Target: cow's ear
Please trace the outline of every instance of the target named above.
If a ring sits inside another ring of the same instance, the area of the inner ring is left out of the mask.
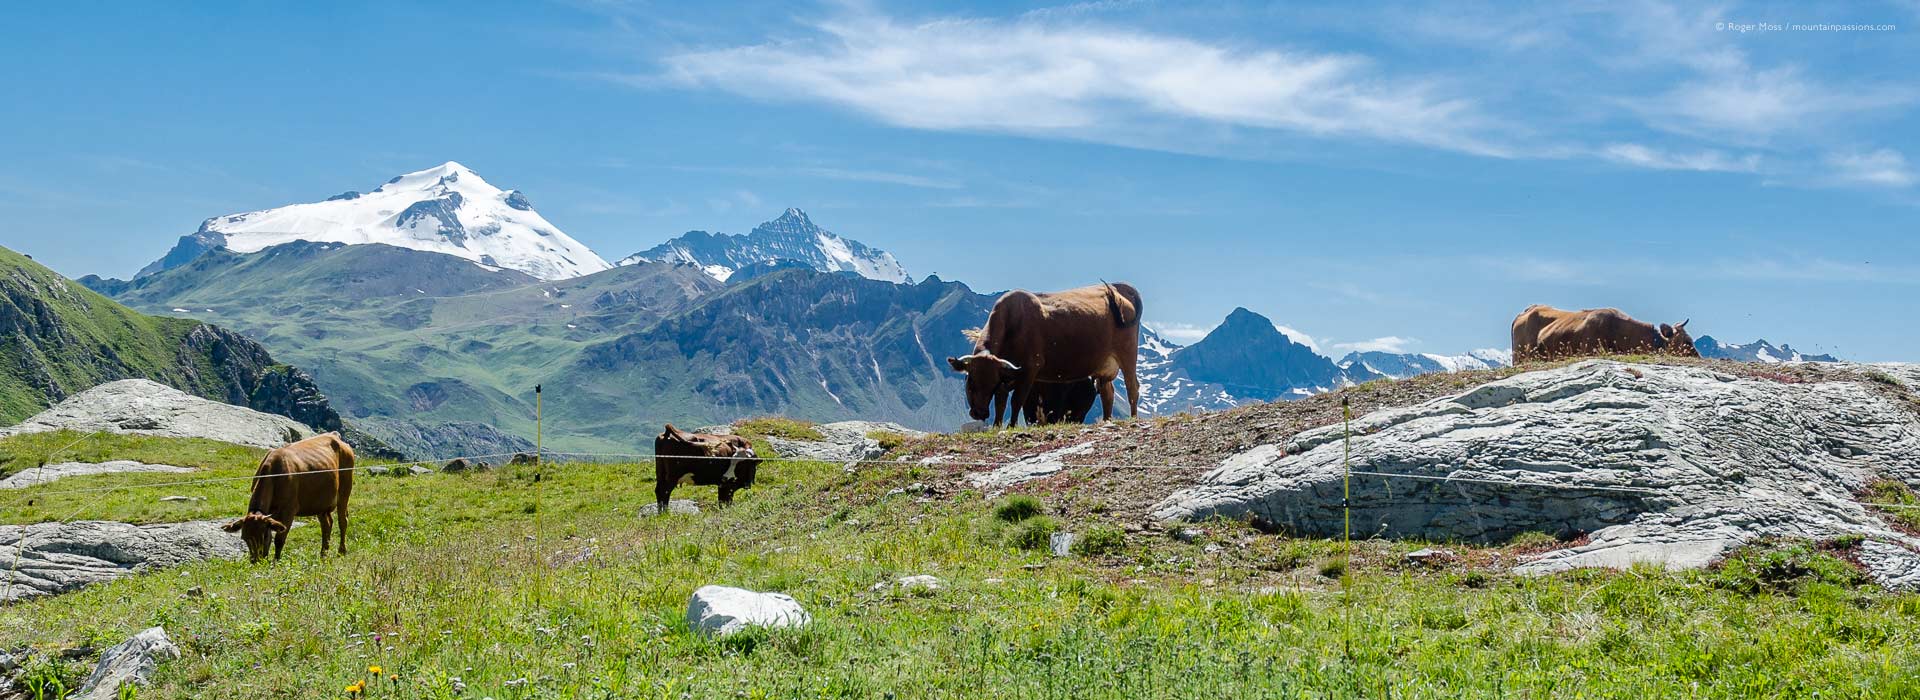
[[[1658,328],[1659,332],[1662,337],[1672,337],[1675,331],[1674,327],[1664,323],[1661,323]]]
[[[231,533],[239,531],[245,522],[245,517],[231,522],[222,527],[223,531]]]
[[[276,520],[271,518],[266,518],[265,521],[269,529],[275,533],[281,533],[285,532],[289,529],[287,525],[283,524]]]
[[[964,358],[949,357],[947,360],[954,371],[964,373],[967,371],[967,362]]]

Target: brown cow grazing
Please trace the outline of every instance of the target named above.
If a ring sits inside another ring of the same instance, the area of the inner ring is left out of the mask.
[[[723,505],[731,503],[736,490],[752,487],[760,460],[745,437],[684,432],[668,424],[655,441],[656,496],[658,507],[657,513],[663,515],[669,512],[670,496],[682,479],[691,476],[695,485],[712,485],[718,487],[718,500]]]
[[[321,557],[325,556],[336,514],[339,522],[339,554],[345,554],[349,502],[355,458],[353,450],[337,433],[326,433],[272,450],[262,459],[252,483],[247,515],[224,526],[224,531],[240,533],[249,550],[250,561],[257,562],[266,557],[270,541],[274,560],[279,559],[290,528],[297,517],[316,516],[321,528]]]
[[[1686,330],[1687,320],[1672,326],[1665,324],[1654,325],[1636,320],[1616,309],[1609,308],[1566,311],[1543,305],[1533,305],[1522,312],[1513,322],[1511,332],[1513,360],[1515,364],[1531,361],[1604,354],[1656,353],[1687,357],[1700,357],[1693,340]]]
[[[1092,377],[1102,398],[1103,419],[1113,418],[1113,383],[1116,377],[1125,375],[1131,415],[1137,416],[1139,397],[1136,369],[1142,302],[1137,290],[1124,283],[1105,284],[1052,293],[1033,293],[1018,289],[1001,296],[991,312],[986,326],[978,333],[973,353],[963,358],[947,358],[953,370],[967,374],[967,396],[972,419],[985,421],[1004,378],[1012,378],[1011,406],[1024,408],[1039,382],[1067,382]]]

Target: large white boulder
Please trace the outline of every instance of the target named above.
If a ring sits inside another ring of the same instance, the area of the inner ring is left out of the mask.
[[[1643,562],[1678,568],[1702,566],[1754,537],[1768,535],[1821,539],[1858,533],[1877,543],[1862,558],[1882,584],[1901,589],[1920,584],[1920,539],[1898,532],[1854,497],[1875,479],[1894,479],[1920,488],[1920,421],[1905,399],[1890,397],[1868,376],[1885,374],[1920,388],[1920,365],[1854,366],[1859,381],[1792,383],[1739,377],[1699,367],[1630,364],[1595,360],[1554,369],[1524,373],[1415,406],[1377,411],[1354,421],[1352,428],[1352,518],[1355,535],[1497,542],[1526,531],[1590,533],[1590,543],[1549,553],[1519,567],[1521,572],[1542,573],[1589,566],[1624,567]],[[1154,515],[1167,519],[1261,516],[1293,532],[1329,536],[1342,530],[1343,428],[1337,425],[1300,433],[1286,445],[1264,444],[1227,459],[1196,486],[1176,492],[1155,506]]]
[[[82,700],[114,700],[119,697],[119,689],[126,685],[145,686],[161,661],[180,658],[181,652],[169,639],[163,628],[157,626],[146,629],[124,642],[103,652],[93,672],[73,697]]]
[[[724,586],[708,585],[696,590],[691,596],[685,617],[691,629],[710,637],[724,637],[754,627],[779,628],[798,628],[811,622],[810,616],[794,598],[778,593],[764,593]]]
[[[0,429],[0,437],[65,429],[84,433],[101,432],[209,439],[242,445],[273,448],[314,435],[315,430],[289,418],[200,398],[147,379],[128,379],[103,384],[73,396],[15,426]]]
[[[57,594],[108,581],[150,568],[174,566],[214,558],[238,558],[246,553],[240,537],[220,530],[223,521],[195,521],[170,524],[142,525],[105,521],[83,521],[75,522],[50,522],[21,526],[0,526],[0,561],[6,564],[0,571],[0,603],[8,603],[30,597]]]

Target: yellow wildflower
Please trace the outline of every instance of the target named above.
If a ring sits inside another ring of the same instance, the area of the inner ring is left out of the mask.
[[[368,668],[369,673],[377,676],[382,673],[382,668],[377,665],[373,665]]]

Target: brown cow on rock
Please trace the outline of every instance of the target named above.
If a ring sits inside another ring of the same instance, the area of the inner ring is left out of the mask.
[[[1655,325],[1635,320],[1617,309],[1608,308],[1567,311],[1544,305],[1533,305],[1522,312],[1513,322],[1511,331],[1513,362],[1517,365],[1523,362],[1605,354],[1656,353],[1688,357],[1700,357],[1686,328],[1688,320],[1672,326],[1665,324]]]
[[[279,559],[290,528],[297,517],[316,516],[321,528],[321,558],[325,556],[336,514],[339,526],[339,554],[347,554],[345,543],[355,454],[337,433],[326,433],[272,450],[263,459],[254,476],[247,514],[223,527],[226,532],[239,532],[248,548],[250,561],[257,562],[266,557],[270,543],[274,560]]]
[[[695,485],[712,485],[718,487],[718,499],[721,504],[730,504],[735,491],[753,486],[760,461],[746,438],[739,436],[684,432],[669,424],[655,440],[655,454],[657,514],[668,514],[671,494],[682,479],[691,476]]]
[[[1096,383],[1102,400],[1103,419],[1112,419],[1115,377],[1125,375],[1131,415],[1138,416],[1139,391],[1136,370],[1142,302],[1137,290],[1124,283],[1105,284],[1052,293],[1008,292],[997,301],[969,356],[947,359],[955,371],[967,373],[967,396],[972,419],[985,421],[1005,377],[1012,376],[1011,407],[1025,408],[1040,382],[1072,382],[1091,377]],[[1007,423],[1011,426],[1018,417],[1017,410]]]

